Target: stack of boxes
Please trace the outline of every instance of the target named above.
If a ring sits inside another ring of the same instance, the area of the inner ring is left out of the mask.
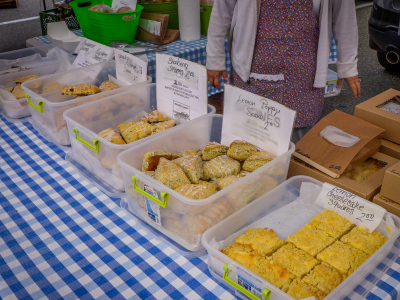
[[[378,194],[373,198],[373,202],[381,206],[390,212],[400,217],[400,162],[399,162],[386,170],[383,181],[381,189],[380,194]]]

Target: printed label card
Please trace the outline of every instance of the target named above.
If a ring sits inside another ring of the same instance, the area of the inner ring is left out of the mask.
[[[386,211],[385,209],[373,203],[359,197],[347,191],[328,183],[324,183],[321,191],[315,203],[323,207],[334,211],[357,225],[365,228],[371,232],[380,224]]]
[[[207,71],[204,66],[184,59],[168,55],[156,53],[156,66],[157,109],[168,116],[180,121],[188,121],[203,115],[207,114],[208,91],[207,78]]]
[[[117,79],[129,85],[131,84],[138,83],[146,81],[147,77],[147,62],[145,62],[139,58],[131,54],[124,52],[123,50],[115,49],[116,73]]]
[[[272,100],[246,91],[225,83],[224,102],[224,114],[221,144],[228,145],[235,140],[242,140],[250,143],[277,156],[278,156],[288,151],[290,144],[296,112]]]
[[[96,42],[89,39],[83,38],[74,53],[79,53],[73,63],[73,66],[78,67],[82,67],[102,62],[111,60],[114,56],[114,48],[109,47]]]

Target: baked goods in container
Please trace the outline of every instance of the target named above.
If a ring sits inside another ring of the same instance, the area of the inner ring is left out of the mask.
[[[329,236],[326,232],[319,230],[311,228],[308,226],[304,226],[298,230],[295,234],[289,236],[286,242],[291,242],[299,248],[307,252],[313,256],[315,256],[333,243],[334,243],[335,239]]]
[[[251,246],[254,254],[265,257],[270,255],[284,245],[285,241],[278,238],[277,234],[271,229],[265,228],[256,228],[254,229],[250,229],[246,231],[246,233],[236,238],[235,242],[239,244]]]
[[[165,121],[157,123],[156,122],[153,126],[151,135],[152,134],[156,134],[157,133],[173,127],[176,125],[176,121],[174,120],[167,120],[169,121]]]
[[[216,181],[216,185],[218,190],[221,190],[234,183],[240,179],[241,177],[238,175],[232,175],[230,176],[229,176],[219,179]]]
[[[257,274],[261,277],[275,286],[279,288],[284,291],[288,290],[289,286],[295,277],[293,274],[292,274],[285,268],[281,265],[273,261],[269,258],[257,256],[254,259],[254,263],[250,265],[249,270]]]
[[[231,158],[226,155],[222,155],[217,157],[203,163],[203,179],[208,180],[212,178],[219,178],[226,177],[232,175],[238,174],[240,171],[240,164],[238,161]]]
[[[153,171],[156,169],[160,159],[162,157],[168,160],[172,160],[176,158],[178,156],[167,151],[159,149],[158,149],[145,153],[142,165],[142,171]]]
[[[350,275],[363,263],[368,259],[369,255],[362,251],[339,241],[337,241],[317,255],[317,259],[318,259],[332,266],[342,274],[346,276]]]
[[[320,262],[311,255],[303,250],[298,248],[292,243],[288,243],[280,248],[274,253],[272,255],[273,261],[280,264],[287,269],[293,274],[297,277],[301,277],[306,274],[312,269]]]
[[[223,249],[222,248],[221,252],[229,257],[242,265],[247,268],[250,268],[251,265],[254,264],[254,260],[256,256],[252,253],[253,251],[252,247],[250,245],[246,245],[235,243],[234,243]]]
[[[258,151],[256,147],[253,145],[247,142],[238,140],[236,140],[231,143],[227,153],[228,156],[234,159],[243,161],[245,160],[254,154]]]
[[[388,238],[384,236],[380,233],[374,231],[370,233],[365,229],[358,226],[354,228],[348,233],[341,238],[341,242],[345,243],[366,253],[366,254],[371,255],[377,251],[388,239]]]
[[[362,163],[352,170],[348,171],[347,171],[342,175],[358,182],[361,182],[365,180],[378,171],[384,167],[379,163],[379,161],[373,158],[368,158],[367,160]]]
[[[98,135],[106,139],[106,140],[116,144],[126,144],[124,140],[122,138],[119,133],[117,133],[114,129],[110,128],[108,128],[98,133]]]
[[[25,83],[24,82],[40,78],[41,77],[35,74],[29,74],[15,79],[15,83],[18,85],[19,84]],[[41,86],[41,82],[39,81],[36,82],[29,85],[31,86],[29,87],[33,88],[37,88]]]
[[[140,119],[139,121],[146,122],[150,124],[153,124],[166,121],[173,120],[157,110],[155,110]]]
[[[127,144],[131,143],[148,136],[151,135],[152,129],[152,125],[149,124],[145,122],[130,122],[128,123],[123,123],[118,125],[119,130],[123,138]]]
[[[342,236],[350,231],[354,226],[354,224],[345,218],[339,215],[335,212],[328,209],[326,209],[321,212],[317,214],[310,220],[309,224],[316,229],[321,230],[325,232],[330,236],[336,239],[338,239]]]
[[[171,188],[171,189],[175,189],[181,186],[186,184],[190,184],[190,180],[186,176],[183,170],[176,164],[162,157],[161,157],[159,161],[158,165],[155,171],[155,179],[165,185]]]
[[[310,297],[314,297],[315,299],[316,300],[321,300],[327,296],[328,295],[315,287],[311,285],[308,285],[304,282],[299,279],[301,278],[296,278],[290,285],[288,291],[287,289],[287,294],[291,296],[296,299],[302,299]]]
[[[200,184],[185,184],[175,189],[175,191],[190,199],[204,199],[209,197],[215,193],[216,189],[214,185],[206,186],[208,185]]]
[[[205,146],[202,152],[202,159],[206,161],[208,161],[219,156],[224,155],[226,154],[229,148],[229,147],[226,146],[215,142],[208,142]]]
[[[344,281],[346,277],[338,272],[338,271],[326,263],[322,263],[315,266],[307,275],[302,278],[302,280],[305,284],[313,286],[325,293],[328,294],[336,288],[340,283]]]
[[[112,90],[117,89],[118,89],[118,86],[113,82],[109,80],[105,80],[107,81],[102,82],[99,87],[99,89],[103,92]]]
[[[112,13],[112,10],[108,5],[104,4],[97,4],[92,6],[87,10],[91,11],[103,13]]]
[[[64,95],[89,95],[99,93],[102,91],[97,87],[91,84],[78,84],[76,85],[70,86],[63,89],[62,88],[61,94]]]
[[[182,151],[178,154],[179,157],[188,156],[199,155],[200,157],[201,153],[201,150],[197,149],[190,149]]]
[[[124,7],[120,7],[116,12],[117,13],[125,13],[134,11],[131,9],[133,8],[131,8],[127,6],[122,6]]]
[[[17,99],[21,99],[26,97],[26,93],[25,92],[22,88],[20,84],[16,84],[18,85],[13,89],[12,93]]]
[[[198,184],[200,179],[203,175],[203,164],[202,160],[200,156],[195,155],[193,156],[185,156],[175,159],[174,162],[175,163],[181,167],[191,182],[191,183]]]
[[[42,94],[47,93],[61,89],[62,89],[66,86],[65,85],[55,81],[49,80],[44,83],[42,87]]]
[[[273,155],[266,151],[259,151],[254,154],[246,159],[244,162],[243,166],[243,170],[251,172],[256,170],[271,161],[275,158]]]

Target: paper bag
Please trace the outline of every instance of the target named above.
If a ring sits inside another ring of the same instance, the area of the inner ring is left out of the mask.
[[[159,45],[164,45],[170,43],[179,39],[179,30],[171,29],[167,29],[167,31],[164,39],[161,39],[161,37],[150,33],[145,30],[142,28],[138,27],[136,37],[137,40],[154,44]]]
[[[296,149],[293,155],[321,171],[334,178],[338,178],[343,173],[352,169],[377,152],[380,147],[384,129],[371,124],[367,122],[338,110],[335,110],[316,124],[296,145]]]

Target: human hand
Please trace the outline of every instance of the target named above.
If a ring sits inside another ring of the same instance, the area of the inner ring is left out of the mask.
[[[360,93],[361,89],[360,85],[360,81],[357,75],[353,77],[347,78],[345,80],[350,87],[352,91],[355,98],[360,97]],[[344,79],[338,79],[337,84],[337,88],[340,88],[342,84],[343,80]]]
[[[219,90],[221,89],[220,84],[220,76],[222,75],[223,78],[227,81],[229,81],[229,78],[226,71],[219,71],[207,70],[207,74],[208,80],[213,87],[218,89]]]

